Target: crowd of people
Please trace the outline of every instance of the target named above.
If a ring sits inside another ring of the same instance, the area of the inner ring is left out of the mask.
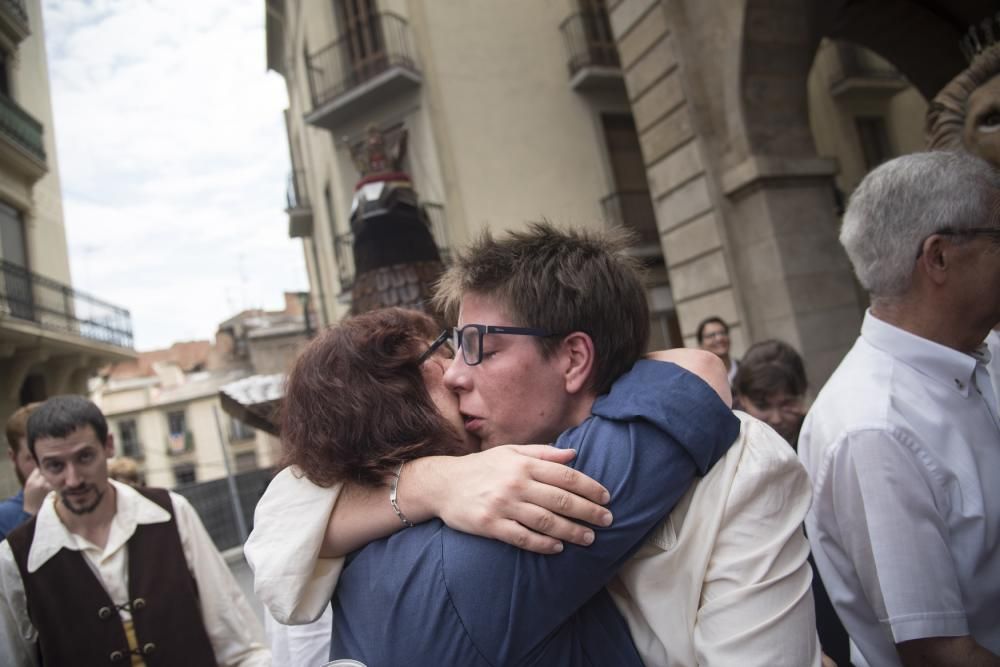
[[[870,172],[851,197],[840,239],[871,302],[855,344],[812,402],[803,357],[783,340],[761,340],[734,358],[726,320],[710,316],[695,330],[699,348],[646,353],[650,321],[641,276],[624,234],[593,234],[537,224],[499,238],[486,234],[460,255],[439,282],[433,308],[455,326],[442,332],[433,316],[392,308],[354,316],[324,331],[306,346],[290,371],[280,419],[285,461],[260,501],[246,549],[274,655],[261,643],[256,618],[190,504],[177,494],[108,478],[115,442],[99,409],[84,398],[65,396],[21,408],[6,424],[10,454],[24,489],[0,507],[0,664],[315,665],[339,658],[380,665],[1000,665],[1000,417],[997,397],[1000,372],[1000,173],[966,153],[934,152],[899,157]]]

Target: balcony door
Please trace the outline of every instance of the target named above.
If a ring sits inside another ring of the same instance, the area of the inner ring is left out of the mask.
[[[618,66],[618,58],[617,49],[611,28],[605,0],[578,0],[578,1],[589,58],[589,63],[593,65]]]
[[[31,278],[28,268],[24,224],[20,212],[0,201],[0,260],[0,275],[3,279],[0,283],[0,295],[4,304],[12,316],[28,320],[34,320],[34,298],[32,292]]]
[[[347,79],[352,85],[356,85],[375,76],[386,69],[388,62],[383,32],[375,0],[335,0],[340,25],[342,29],[342,40]]]
[[[618,222],[639,234],[642,244],[659,246],[659,239],[652,202],[647,184],[646,169],[643,159],[638,135],[633,118],[630,114],[606,114],[601,117],[615,190]]]

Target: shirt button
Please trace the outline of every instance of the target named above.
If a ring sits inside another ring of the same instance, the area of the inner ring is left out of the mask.
[[[134,600],[131,605],[133,610],[142,610],[146,605],[146,601],[141,597]]]
[[[955,378],[954,381],[958,389],[964,389],[964,383],[962,383],[959,379]]]
[[[98,611],[98,617],[102,620],[108,620],[112,615],[112,610],[106,606],[102,606]]]
[[[111,662],[117,662],[121,661],[124,657],[124,653],[120,650],[112,651],[109,657]]]
[[[142,651],[144,655],[150,655],[155,651],[156,647],[155,643],[150,642],[143,645]]]

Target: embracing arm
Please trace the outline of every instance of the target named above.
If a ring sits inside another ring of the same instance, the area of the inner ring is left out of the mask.
[[[418,523],[437,516],[453,529],[498,540],[538,553],[560,553],[564,542],[585,546],[594,540],[593,530],[577,522],[609,526],[612,516],[602,505],[608,502],[608,492],[602,485],[567,466],[575,456],[575,451],[538,445],[510,445],[463,457],[427,457],[407,462],[397,488],[398,505],[411,522]],[[388,486],[373,488],[347,484],[332,511],[320,554],[324,558],[337,558],[399,530],[402,526],[388,502]],[[705,351],[682,348],[649,353],[649,359],[674,363],[705,381],[728,407],[733,403],[726,368],[716,355]]]
[[[576,452],[543,445],[509,445],[460,457],[438,456],[418,459],[405,464],[397,488],[397,503],[409,521],[418,523],[437,517],[454,529],[496,539],[540,553],[556,553],[562,550],[562,539],[582,546],[593,541],[593,531],[569,519],[600,525],[610,524],[611,514],[600,504],[607,502],[609,495],[602,485],[565,465],[573,460]],[[388,486],[375,488],[346,485],[330,516],[320,556],[328,558],[340,556],[402,529],[402,524],[390,506]]]
[[[615,385],[611,393],[594,403],[593,418],[560,436],[557,446],[575,448],[578,454],[573,466],[608,486],[615,522],[609,527],[595,527],[596,541],[587,549],[570,544],[557,556],[541,556],[445,529],[442,538],[445,583],[462,624],[484,655],[499,656],[499,662],[519,660],[526,649],[538,645],[606,584],[687,489],[696,474],[703,474],[728,448],[739,432],[739,421],[706,384],[673,365],[643,361]],[[503,632],[497,632],[496,618],[507,620]],[[484,591],[511,591],[510,595],[484,595]]]

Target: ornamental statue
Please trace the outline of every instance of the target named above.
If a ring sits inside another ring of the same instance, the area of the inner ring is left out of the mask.
[[[928,110],[926,127],[928,148],[946,150],[965,149],[1000,168],[1000,12],[971,28],[961,45],[963,52],[970,61],[968,68],[959,74],[940,91],[931,103]]]
[[[351,293],[351,313],[356,314],[383,307],[398,306],[421,310],[436,316],[429,304],[433,285],[444,269],[426,212],[420,204],[409,175],[401,168],[407,145],[407,134],[404,128],[390,147],[383,133],[374,126],[369,126],[364,140],[352,152],[352,158],[361,176],[356,186],[350,214],[350,223],[353,240],[352,249],[356,274]]]

